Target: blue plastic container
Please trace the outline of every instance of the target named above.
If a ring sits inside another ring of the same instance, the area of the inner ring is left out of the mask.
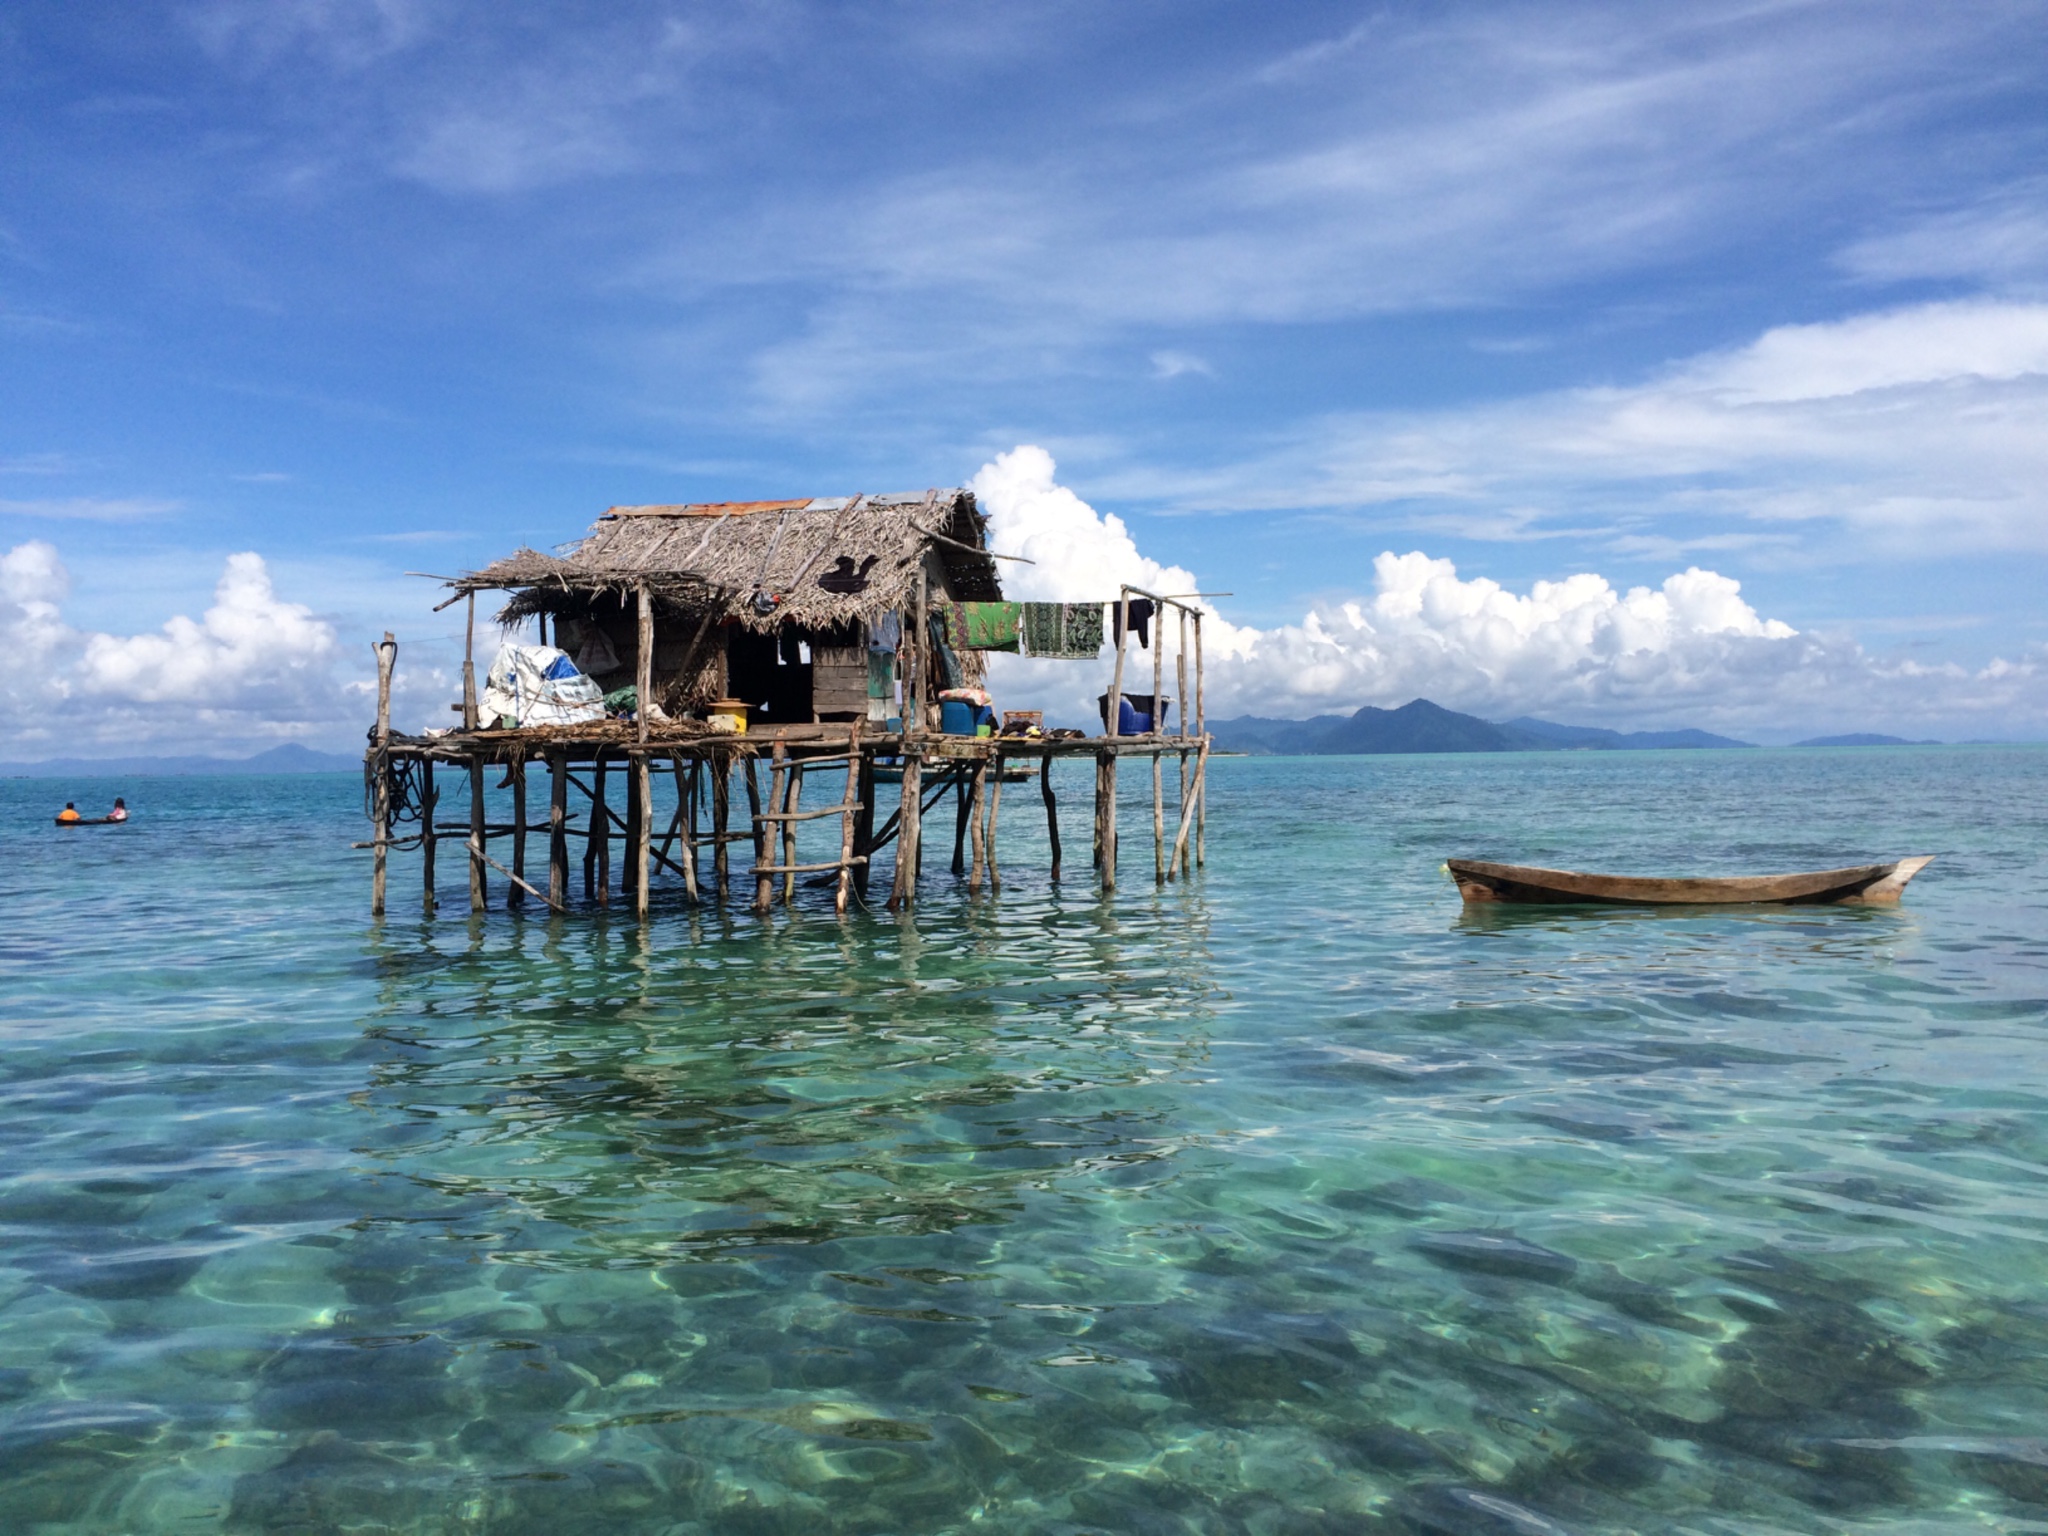
[[[972,736],[976,735],[976,720],[977,706],[969,702],[953,700],[942,700],[940,704],[940,728],[942,734]]]

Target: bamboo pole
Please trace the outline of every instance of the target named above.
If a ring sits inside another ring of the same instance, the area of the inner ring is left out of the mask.
[[[548,899],[550,905],[558,910],[564,909],[568,898],[568,847],[567,814],[568,771],[565,750],[558,748],[550,752],[549,858]]]
[[[377,709],[372,773],[373,859],[372,915],[380,917],[385,913],[388,861],[391,827],[390,716],[391,697],[397,647],[393,633],[386,631],[382,641],[375,646],[378,674]]]
[[[525,899],[524,889],[525,859],[527,835],[526,760],[523,750],[510,767],[513,795],[513,849],[511,873],[515,882],[506,892],[507,907],[523,907]]]
[[[421,836],[424,910],[429,917],[437,911],[436,868],[438,834],[436,824],[438,793],[434,783],[434,759],[422,758],[422,832]]]
[[[789,768],[782,811],[787,818],[781,824],[781,863],[786,866],[796,865],[797,826],[795,818],[798,812],[804,774],[802,763],[792,762]],[[781,901],[784,906],[792,905],[796,891],[796,877],[793,871],[784,875]]]
[[[1062,850],[1055,792],[1050,779],[1050,771],[1054,758],[1049,754],[1041,759],[1040,772],[1041,797],[1045,808],[1051,856],[1050,877],[1055,884],[1061,879]]]
[[[861,774],[864,758],[860,745],[861,721],[857,718],[850,726],[846,781],[843,802],[848,807],[843,816],[841,836],[840,870],[834,897],[835,914],[842,916],[847,912],[851,895],[859,817],[861,813]]]
[[[487,832],[485,815],[484,754],[476,750],[469,757],[470,791],[470,852],[469,869],[470,905],[472,913],[486,910],[487,892],[485,874]]]
[[[766,915],[772,906],[774,879],[765,872],[770,863],[770,840],[774,833],[773,824],[762,818],[754,760],[749,759],[746,765],[747,791],[753,818],[756,876],[755,913]],[[773,744],[768,796],[768,809],[772,812],[781,810],[788,768],[786,743],[779,735]],[[794,863],[794,857],[785,857],[781,862]]]
[[[969,827],[973,844],[969,868],[968,887],[970,894],[978,893],[983,883],[986,854],[985,828],[983,824],[988,766],[986,760],[975,763],[972,777],[972,792],[969,804]]]

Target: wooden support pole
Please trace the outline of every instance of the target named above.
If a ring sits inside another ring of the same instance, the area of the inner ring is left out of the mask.
[[[378,684],[375,747],[372,770],[373,866],[372,915],[381,917],[385,912],[388,858],[392,818],[390,752],[390,705],[397,647],[394,636],[388,630],[375,648],[378,672]]]
[[[956,834],[951,863],[951,872],[957,877],[967,872],[965,845],[971,818],[967,778],[962,775],[955,778],[954,790],[956,803]]]
[[[1163,778],[1163,763],[1161,754],[1155,751],[1151,755],[1152,797],[1152,822],[1155,846],[1155,884],[1164,884],[1166,879],[1166,843],[1164,823]]]
[[[972,772],[972,791],[968,806],[968,818],[972,844],[968,878],[968,889],[971,894],[979,892],[983,883],[986,853],[985,829],[983,825],[988,767],[986,760],[976,762]]]
[[[1192,729],[1191,698],[1188,686],[1188,652],[1189,634],[1188,609],[1177,606],[1178,626],[1178,644],[1176,658],[1177,684],[1177,705],[1179,709],[1179,735],[1184,740],[1190,736]],[[1188,754],[1184,750],[1179,755],[1179,793],[1176,806],[1184,805],[1188,797],[1189,777]]]
[[[797,828],[796,823],[804,773],[801,763],[791,763],[786,780],[785,797],[781,809],[786,819],[781,824],[781,864],[793,867],[796,863]],[[785,873],[781,901],[787,907],[793,903],[796,890],[795,873]]]
[[[672,753],[678,798],[678,815],[683,825],[684,846],[682,863],[688,900],[694,905],[701,901],[698,879],[697,850],[697,803],[701,764],[696,760],[690,760],[687,769],[681,753]]]
[[[1117,813],[1117,756],[1113,753],[1103,753],[1098,758],[1097,808],[1099,825],[1101,888],[1106,894],[1115,890],[1118,856]]]
[[[1206,748],[1207,741],[1204,702],[1204,680],[1202,638],[1202,615],[1198,610],[1194,616],[1196,733]],[[1191,790],[1195,797],[1196,815],[1195,850],[1195,868],[1205,867],[1206,793],[1205,782],[1201,779],[1198,760],[1197,778]]]
[[[1191,822],[1200,802],[1208,755],[1208,744],[1205,738],[1198,750],[1193,780],[1193,798],[1183,802],[1169,867],[1170,874],[1177,870],[1184,876],[1187,869],[1187,848]]]
[[[507,875],[512,881],[543,901],[548,900],[544,894],[509,871],[498,861],[489,857],[473,840],[469,846],[473,858],[480,858],[492,867]]]
[[[510,766],[513,795],[513,848],[511,872],[515,882],[506,892],[507,907],[523,907],[525,900],[524,884],[527,830],[526,761],[524,751]]]
[[[1050,770],[1054,759],[1048,754],[1041,760],[1040,769],[1041,795],[1045,809],[1051,857],[1050,878],[1055,884],[1060,880],[1062,852],[1055,792],[1050,777]]]
[[[470,853],[469,866],[470,908],[473,913],[485,910],[487,903],[487,892],[485,875],[487,831],[485,815],[485,758],[482,751],[471,753],[469,760],[470,792]]]
[[[835,913],[843,917],[849,907],[855,866],[853,861],[858,855],[855,847],[858,837],[859,819],[863,810],[861,803],[861,782],[864,757],[860,746],[861,720],[856,719],[850,727],[846,780],[843,802],[848,808],[842,819],[840,865],[834,900]]]
[[[550,775],[548,901],[557,911],[566,907],[569,881],[567,813],[568,770],[566,752],[558,748],[550,752],[548,759]]]
[[[887,906],[891,912],[901,910],[914,904],[921,828],[921,757],[913,747],[904,753],[894,883]]]
[[[434,781],[434,760],[430,757],[421,760],[422,829],[421,838],[423,877],[423,904],[425,913],[430,916],[437,912],[436,867],[438,833],[436,825],[438,794]]]
[[[983,836],[983,854],[991,891],[999,890],[1000,884],[996,850],[996,837],[1005,763],[1002,755],[999,751],[994,758],[994,769]]]
[[[603,749],[599,748],[595,756],[593,767],[593,797],[589,845],[595,871],[595,898],[600,907],[609,906],[611,818],[607,802],[607,778],[608,768]]]
[[[763,819],[754,761],[750,758],[746,765],[747,788],[754,832],[756,890],[753,906],[756,913],[766,915],[772,906],[773,878],[765,872],[771,862],[771,840],[774,830],[773,823]],[[772,747],[767,806],[770,812],[781,811],[787,771],[787,746],[779,735]],[[782,862],[794,863],[793,857],[785,857]]]
[[[874,753],[858,750],[858,723],[856,723],[855,749],[851,755],[857,761],[859,775],[856,796],[861,804],[856,816],[854,854],[863,860],[853,871],[854,890],[865,903],[869,890],[869,876],[875,844],[876,775]]]
[[[643,750],[633,756],[634,794],[634,819],[637,823],[636,834],[633,838],[635,907],[636,918],[644,920],[649,912],[650,854],[653,814],[652,771],[648,753]]]
[[[626,804],[620,882],[621,899],[634,894],[643,824],[637,769],[640,759],[629,747],[622,765]]]
[[[711,790],[712,830],[714,841],[714,887],[719,900],[727,895],[729,867],[727,834],[729,829],[731,757],[718,753],[709,760],[712,778]]]
[[[467,596],[467,616],[464,659],[462,676],[463,688],[463,725],[465,730],[476,730],[479,724],[479,709],[474,662],[475,594],[472,590]]]
[[[651,597],[644,579],[637,586],[636,714],[638,740],[644,745],[649,739],[652,699],[652,669],[654,646],[654,628]]]

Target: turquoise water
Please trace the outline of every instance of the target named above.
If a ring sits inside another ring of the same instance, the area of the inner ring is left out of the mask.
[[[2048,1530],[2048,749],[1923,750],[1217,761],[1207,873],[1160,893],[1150,881],[1149,815],[1125,806],[1125,890],[1105,905],[1086,881],[1087,769],[1066,770],[1068,884],[1046,882],[1036,790],[1006,794],[1001,895],[968,900],[932,839],[917,916],[834,918],[820,893],[768,921],[662,901],[644,933],[617,914],[508,914],[466,915],[457,861],[444,860],[442,917],[419,917],[416,863],[397,862],[390,918],[369,921],[360,786],[345,778],[2,785],[8,918],[0,934],[0,1529],[50,1531],[1463,1533]],[[1443,856],[1703,872],[1810,867],[1935,851],[1901,910],[1460,912]],[[127,829],[57,833],[43,824],[63,797],[91,808],[122,791],[137,814]]]

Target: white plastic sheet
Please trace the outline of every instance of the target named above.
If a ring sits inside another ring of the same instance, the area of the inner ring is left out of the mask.
[[[505,644],[490,667],[479,708],[481,719],[487,724],[499,719],[516,726],[570,725],[604,719],[603,693],[592,679],[580,673],[566,654],[555,647]]]

